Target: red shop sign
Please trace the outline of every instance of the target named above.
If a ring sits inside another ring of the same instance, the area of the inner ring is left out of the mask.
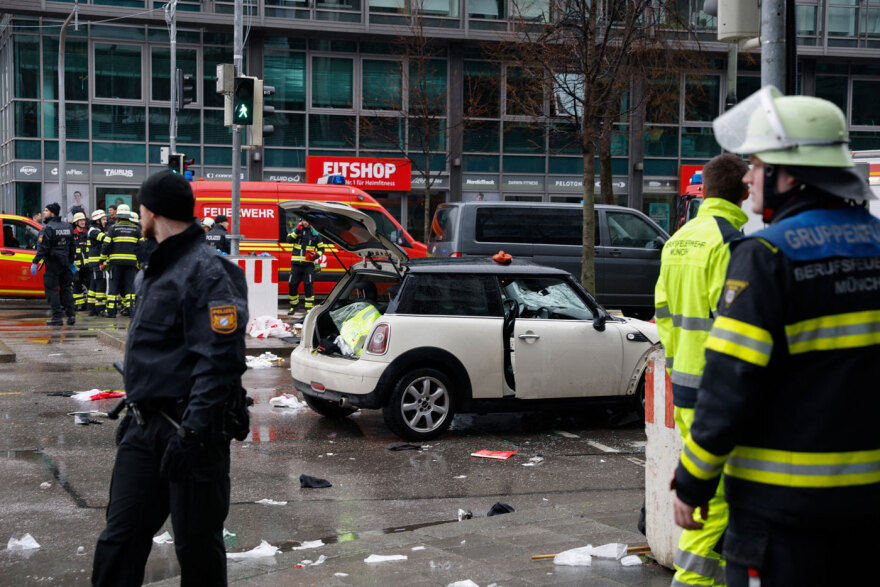
[[[411,166],[409,159],[364,158],[321,156],[308,156],[306,165],[307,169],[306,183],[314,183],[322,176],[339,174],[344,176],[347,184],[368,191],[411,191]]]

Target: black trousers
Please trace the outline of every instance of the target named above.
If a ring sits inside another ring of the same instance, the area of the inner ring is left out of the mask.
[[[75,316],[75,310],[72,289],[73,276],[69,266],[53,257],[45,259],[43,280],[46,297],[51,309],[53,319],[62,319],[62,309],[69,318]]]
[[[301,264],[293,263],[291,266],[289,284],[289,297],[296,297],[298,301],[298,287],[301,282],[303,285],[305,299],[314,299],[314,289],[313,285],[314,279],[314,269],[312,264]]]
[[[791,586],[870,585],[877,581],[876,571],[868,561],[856,561],[857,553],[873,553],[880,550],[880,535],[877,531],[877,518],[859,517],[859,509],[876,511],[876,504],[853,504],[853,515],[846,519],[839,519],[840,525],[812,524],[807,521],[786,525],[730,506],[729,524],[725,538],[723,553],[726,560],[726,578],[728,587],[749,587],[748,569],[755,569],[758,573],[761,587]]]
[[[230,499],[229,460],[229,441],[219,441],[204,453],[186,482],[175,483],[160,475],[160,464],[168,441],[176,431],[157,413],[145,414],[145,426],[138,425],[129,414],[120,425],[121,436],[111,482],[109,503],[106,514],[106,526],[98,539],[93,566],[92,583],[99,586],[138,586],[143,583],[145,566],[152,544],[152,539],[171,513],[174,545],[181,570],[181,585],[226,585],[226,557],[223,536],[223,524],[228,512]]]
[[[115,313],[117,306],[125,307],[129,307],[133,310],[135,294],[134,289],[134,281],[137,270],[136,266],[132,265],[111,265],[111,271],[110,271],[106,305],[108,312]]]
[[[73,274],[73,295],[75,304],[77,307],[81,307],[86,303],[91,274],[90,270],[83,265],[76,274]]]

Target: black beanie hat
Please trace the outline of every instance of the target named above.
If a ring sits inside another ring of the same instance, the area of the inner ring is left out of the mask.
[[[139,202],[154,213],[173,220],[190,221],[194,220],[194,197],[188,181],[181,175],[168,170],[164,170],[150,176],[142,183],[137,197]]]
[[[46,204],[46,208],[56,216],[60,215],[60,205],[57,203],[51,203],[47,205]]]
[[[214,222],[218,224],[224,222],[228,222],[228,218],[224,215],[221,214],[216,216],[215,215]]]

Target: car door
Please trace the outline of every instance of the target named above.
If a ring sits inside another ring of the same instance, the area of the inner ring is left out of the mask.
[[[30,273],[30,266],[35,255],[39,230],[23,218],[4,218],[2,220],[2,241],[0,241],[0,295],[42,297],[44,293],[41,273],[33,277]]]
[[[622,338],[619,330],[610,322],[603,331],[596,330],[593,323],[594,312],[586,301],[567,279],[561,276],[526,276],[500,279],[503,300],[516,300],[517,316],[513,328],[513,368],[517,399],[542,399],[617,395],[621,393],[620,386],[622,363]]]
[[[654,286],[659,275],[661,249],[668,236],[647,218],[631,210],[605,210],[605,223],[608,237],[605,248],[604,279],[604,292],[603,304],[619,307],[653,307]]]

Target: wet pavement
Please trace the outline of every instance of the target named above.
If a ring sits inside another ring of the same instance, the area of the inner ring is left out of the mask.
[[[644,493],[644,431],[626,414],[592,407],[577,415],[519,414],[457,416],[449,432],[416,451],[390,451],[387,445],[402,441],[388,430],[379,411],[360,412],[344,420],[327,420],[310,411],[270,407],[269,399],[292,390],[287,369],[278,367],[247,371],[244,382],[254,400],[250,438],[232,445],[232,505],[226,523],[228,552],[245,552],[265,541],[281,549],[274,557],[229,561],[230,582],[260,585],[443,585],[469,579],[480,585],[537,585],[668,584],[672,574],[650,562],[633,568],[595,559],[592,567],[559,567],[549,560],[532,560],[530,555],[555,553],[570,548],[614,542],[644,545],[635,525]],[[110,409],[116,400],[81,403],[58,392],[120,389],[123,381],[111,364],[122,359],[121,345],[108,343],[108,336],[123,341],[127,319],[79,318],[75,327],[48,327],[44,301],[0,301],[0,339],[16,356],[15,363],[0,363],[0,512],[0,542],[29,533],[42,545],[37,551],[0,551],[0,584],[87,585],[96,539],[102,528],[114,453],[115,424],[98,415],[92,418],[104,424],[76,425],[69,411]],[[147,568],[146,582],[176,585],[179,572],[172,545],[154,545]],[[519,451],[506,461],[470,457],[478,449]],[[300,489],[300,474],[328,479],[334,486],[326,489]],[[363,561],[370,555],[406,554],[406,561],[368,564]],[[498,501],[512,505],[516,512],[489,518],[485,514]],[[474,518],[458,522],[458,509],[472,510]],[[326,561],[317,566],[297,566],[324,555]],[[317,541],[323,544],[313,548],[296,548]],[[286,505],[259,504],[266,498]],[[531,458],[540,456],[544,461],[528,466]]]

